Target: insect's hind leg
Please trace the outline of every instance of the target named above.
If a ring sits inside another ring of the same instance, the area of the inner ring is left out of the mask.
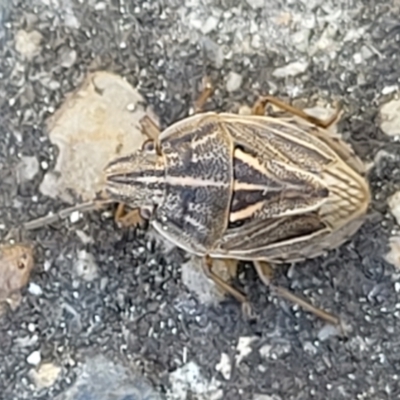
[[[273,276],[273,271],[270,265],[266,262],[254,261],[253,263],[257,273],[263,283],[268,287],[278,296],[298,305],[303,308],[303,309],[312,313],[318,317],[324,320],[330,324],[340,328],[343,334],[343,331],[340,319],[336,316],[326,311],[321,309],[314,306],[308,302],[295,295],[286,289],[282,287],[274,285],[271,281]]]
[[[248,301],[246,296],[236,289],[230,285],[219,276],[212,271],[213,261],[209,255],[205,256],[202,264],[205,275],[210,279],[221,289],[225,292],[231,295],[242,304],[242,309],[245,316],[249,318],[253,318],[253,315],[251,307]]]
[[[320,119],[312,116],[308,114],[302,110],[292,106],[272,96],[265,96],[258,99],[258,100],[254,105],[252,109],[252,115],[264,115],[266,108],[267,104],[272,104],[284,111],[288,112],[294,115],[306,120],[311,123],[322,128],[328,128],[335,123],[339,116],[341,111],[339,106],[337,106],[334,115],[325,120]]]

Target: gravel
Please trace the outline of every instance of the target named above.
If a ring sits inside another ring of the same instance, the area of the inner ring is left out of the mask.
[[[240,266],[237,284],[249,295],[257,318],[251,322],[243,318],[239,304],[229,298],[214,306],[204,304],[182,284],[180,268],[188,256],[177,250],[167,251],[143,229],[122,230],[114,225],[110,211],[95,211],[28,233],[24,239],[35,242],[36,263],[30,280],[42,291],[25,289],[20,306],[0,319],[0,392],[3,399],[75,399],[99,392],[97,399],[106,399],[113,387],[123,388],[114,399],[155,399],[159,398],[253,400],[352,399],[375,400],[399,398],[400,343],[399,338],[399,271],[386,260],[390,238],[398,236],[399,227],[388,209],[387,199],[400,189],[400,142],[392,134],[400,131],[395,125],[387,135],[381,128],[381,106],[397,99],[398,89],[399,4],[395,2],[348,0],[277,1],[223,0],[156,0],[148,1],[8,0],[0,4],[0,112],[0,233],[3,239],[16,224],[66,208],[65,202],[43,195],[39,189],[46,172],[54,170],[59,152],[49,139],[46,121],[93,71],[107,71],[124,77],[153,108],[163,128],[187,115],[198,93],[203,76],[208,74],[216,88],[214,97],[205,105],[207,110],[236,111],[244,105],[251,106],[259,95],[269,93],[302,107],[325,106],[339,100],[344,110],[338,129],[369,166],[373,197],[368,220],[351,241],[324,257],[277,271],[277,282],[343,318],[352,327],[347,340],[329,332],[324,323],[284,301],[274,298],[256,277],[255,271],[249,265]],[[40,381],[36,375],[51,369],[51,378]],[[85,280],[87,262],[96,271]],[[28,175],[25,165],[31,162],[34,169]],[[115,371],[104,378],[103,368]]]

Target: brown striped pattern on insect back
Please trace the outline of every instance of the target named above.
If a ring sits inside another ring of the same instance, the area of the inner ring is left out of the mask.
[[[298,212],[299,208],[312,208],[321,203],[321,200],[327,197],[329,192],[322,182],[316,179],[310,174],[302,170],[288,167],[278,160],[271,159],[263,164],[256,158],[237,147],[234,153],[233,163],[234,169],[234,178],[231,208],[230,221],[235,222],[249,218],[258,212],[263,214],[265,218],[288,215],[294,212]]]

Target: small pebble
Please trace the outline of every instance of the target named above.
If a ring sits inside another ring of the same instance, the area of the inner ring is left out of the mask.
[[[39,32],[34,30],[29,32],[24,30],[21,30],[17,32],[15,40],[15,46],[17,51],[28,59],[31,59],[40,53],[41,47],[41,42],[43,38]]]
[[[83,250],[78,252],[78,258],[75,266],[76,272],[78,276],[86,281],[91,281],[97,277],[97,265],[95,262],[93,255]]]
[[[28,289],[29,293],[35,296],[40,296],[44,293],[43,292],[40,286],[33,282],[31,282],[28,287]]]
[[[250,7],[254,9],[258,9],[264,7],[265,5],[265,1],[263,0],[246,0],[247,3]]]
[[[43,264],[43,268],[45,272],[48,272],[50,270],[51,266],[51,262],[49,260],[45,260]]]
[[[255,394],[253,398],[253,400],[281,400],[282,398],[280,396],[274,395],[259,394]]]
[[[382,106],[380,110],[381,126],[382,131],[386,134],[390,136],[400,135],[400,100],[392,100]]]
[[[398,91],[399,90],[399,86],[397,85],[391,85],[389,86],[385,86],[382,90],[381,92],[384,96]]]
[[[34,156],[22,156],[21,158],[21,162],[18,164],[17,169],[17,174],[18,182],[21,183],[29,181],[33,179],[38,172],[39,170],[39,163],[36,157]]]
[[[216,366],[215,369],[222,374],[223,377],[227,380],[229,380],[231,376],[232,365],[229,356],[225,353],[221,353],[221,358],[219,362]]]
[[[171,391],[167,394],[169,399],[173,400],[186,399],[190,396],[194,399],[204,400],[209,399],[218,400],[222,399],[223,394],[220,388],[220,382],[215,380],[214,378],[210,381],[203,376],[200,367],[195,362],[191,361],[190,362],[170,373],[169,378],[171,387]]]
[[[385,257],[386,261],[393,265],[395,267],[399,270],[400,270],[400,236],[394,236],[389,239],[390,252]]]
[[[256,337],[239,337],[238,343],[236,349],[238,354],[236,356],[236,364],[239,365],[242,360],[251,353],[252,349],[251,344],[255,341]]]
[[[326,324],[325,326],[320,329],[317,336],[318,336],[318,340],[322,342],[330,338],[330,337],[337,336],[339,332],[337,327],[334,326],[330,324]]]
[[[206,35],[213,31],[217,27],[219,20],[219,19],[214,16],[210,15],[212,16],[209,16],[201,28],[202,33]]]
[[[31,371],[30,376],[34,382],[36,386],[40,389],[53,386],[53,385],[59,376],[61,372],[61,368],[55,364],[49,363],[44,363],[38,368],[37,372],[36,370]]]
[[[355,63],[356,64],[358,65],[363,63],[364,60],[363,59],[361,53],[356,53],[353,55],[353,59]]]
[[[400,191],[396,191],[388,200],[388,204],[391,211],[396,220],[398,225],[400,226]]]
[[[276,78],[285,78],[291,76],[293,77],[299,75],[303,73],[307,70],[309,64],[305,61],[297,61],[282,67],[275,69],[275,71],[271,74]]]
[[[75,223],[79,221],[81,217],[80,212],[78,211],[74,211],[76,212],[72,212],[70,216],[70,221],[71,223]]]
[[[106,9],[106,3],[104,2],[100,2],[96,3],[94,7],[96,11],[102,11]]]
[[[259,34],[255,34],[253,35],[252,36],[251,43],[251,47],[255,49],[259,49],[260,48],[262,43],[262,39],[260,35]]]
[[[226,83],[226,88],[228,92],[233,92],[239,89],[242,83],[242,76],[240,75],[235,72],[231,71],[228,75]]]
[[[71,68],[75,62],[77,58],[77,53],[76,51],[72,49],[73,50],[68,49],[68,50],[63,52],[61,58],[61,65],[65,68]]]
[[[41,361],[41,355],[40,351],[33,351],[27,358],[28,365],[29,364],[35,366],[39,365]]]
[[[308,29],[304,29],[302,30],[297,32],[292,36],[293,42],[293,43],[299,51],[305,52],[307,49],[309,45],[309,39],[311,32],[312,31]]]

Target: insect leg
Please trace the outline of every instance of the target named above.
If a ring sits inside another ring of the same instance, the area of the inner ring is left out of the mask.
[[[144,134],[148,137],[148,141],[154,142],[155,147],[158,155],[162,156],[161,146],[159,140],[159,136],[161,132],[159,126],[147,115],[146,114],[139,122],[141,126],[141,130],[143,134]],[[144,146],[147,141],[146,141],[142,144],[142,148]]]
[[[238,290],[234,288],[212,271],[213,261],[212,263],[212,258],[207,255],[204,259],[203,266],[203,270],[206,276],[214,282],[218,286],[224,291],[236,298],[239,302],[243,303],[247,303],[247,297]]]
[[[264,96],[259,99],[254,105],[252,109],[252,114],[257,115],[265,115],[266,106],[269,103],[283,110],[301,118],[306,120],[311,123],[322,128],[328,128],[335,123],[339,116],[341,111],[338,105],[333,116],[325,120],[320,119],[312,116],[308,114],[302,110],[292,106],[272,96]]]
[[[307,311],[308,311],[332,325],[341,327],[341,322],[339,318],[334,315],[312,305],[308,302],[295,295],[283,287],[277,286],[271,283],[271,280],[273,275],[273,271],[271,267],[268,263],[258,261],[254,261],[254,265],[258,275],[264,284],[271,289],[274,293],[283,298],[298,305]]]
[[[101,208],[105,205],[111,204],[109,200],[95,200],[80,204],[64,209],[57,213],[38,218],[27,222],[22,225],[22,230],[34,230],[53,223],[66,218],[76,211],[83,212],[94,210]]]
[[[146,135],[150,140],[157,141],[160,133],[160,130],[157,124],[147,115],[145,115],[140,121],[140,122],[142,133]]]
[[[213,87],[211,81],[208,77],[204,77],[206,78],[203,78],[203,85],[202,83],[203,88],[202,92],[196,101],[194,107],[194,113],[198,113],[202,112],[204,106],[207,101],[211,96],[213,92]]]
[[[117,209],[114,215],[114,221],[119,225],[125,227],[127,227],[134,226],[132,227],[141,226],[144,224],[144,220],[140,214],[140,209],[134,209],[125,214],[125,206],[123,203],[119,203],[117,207]]]

